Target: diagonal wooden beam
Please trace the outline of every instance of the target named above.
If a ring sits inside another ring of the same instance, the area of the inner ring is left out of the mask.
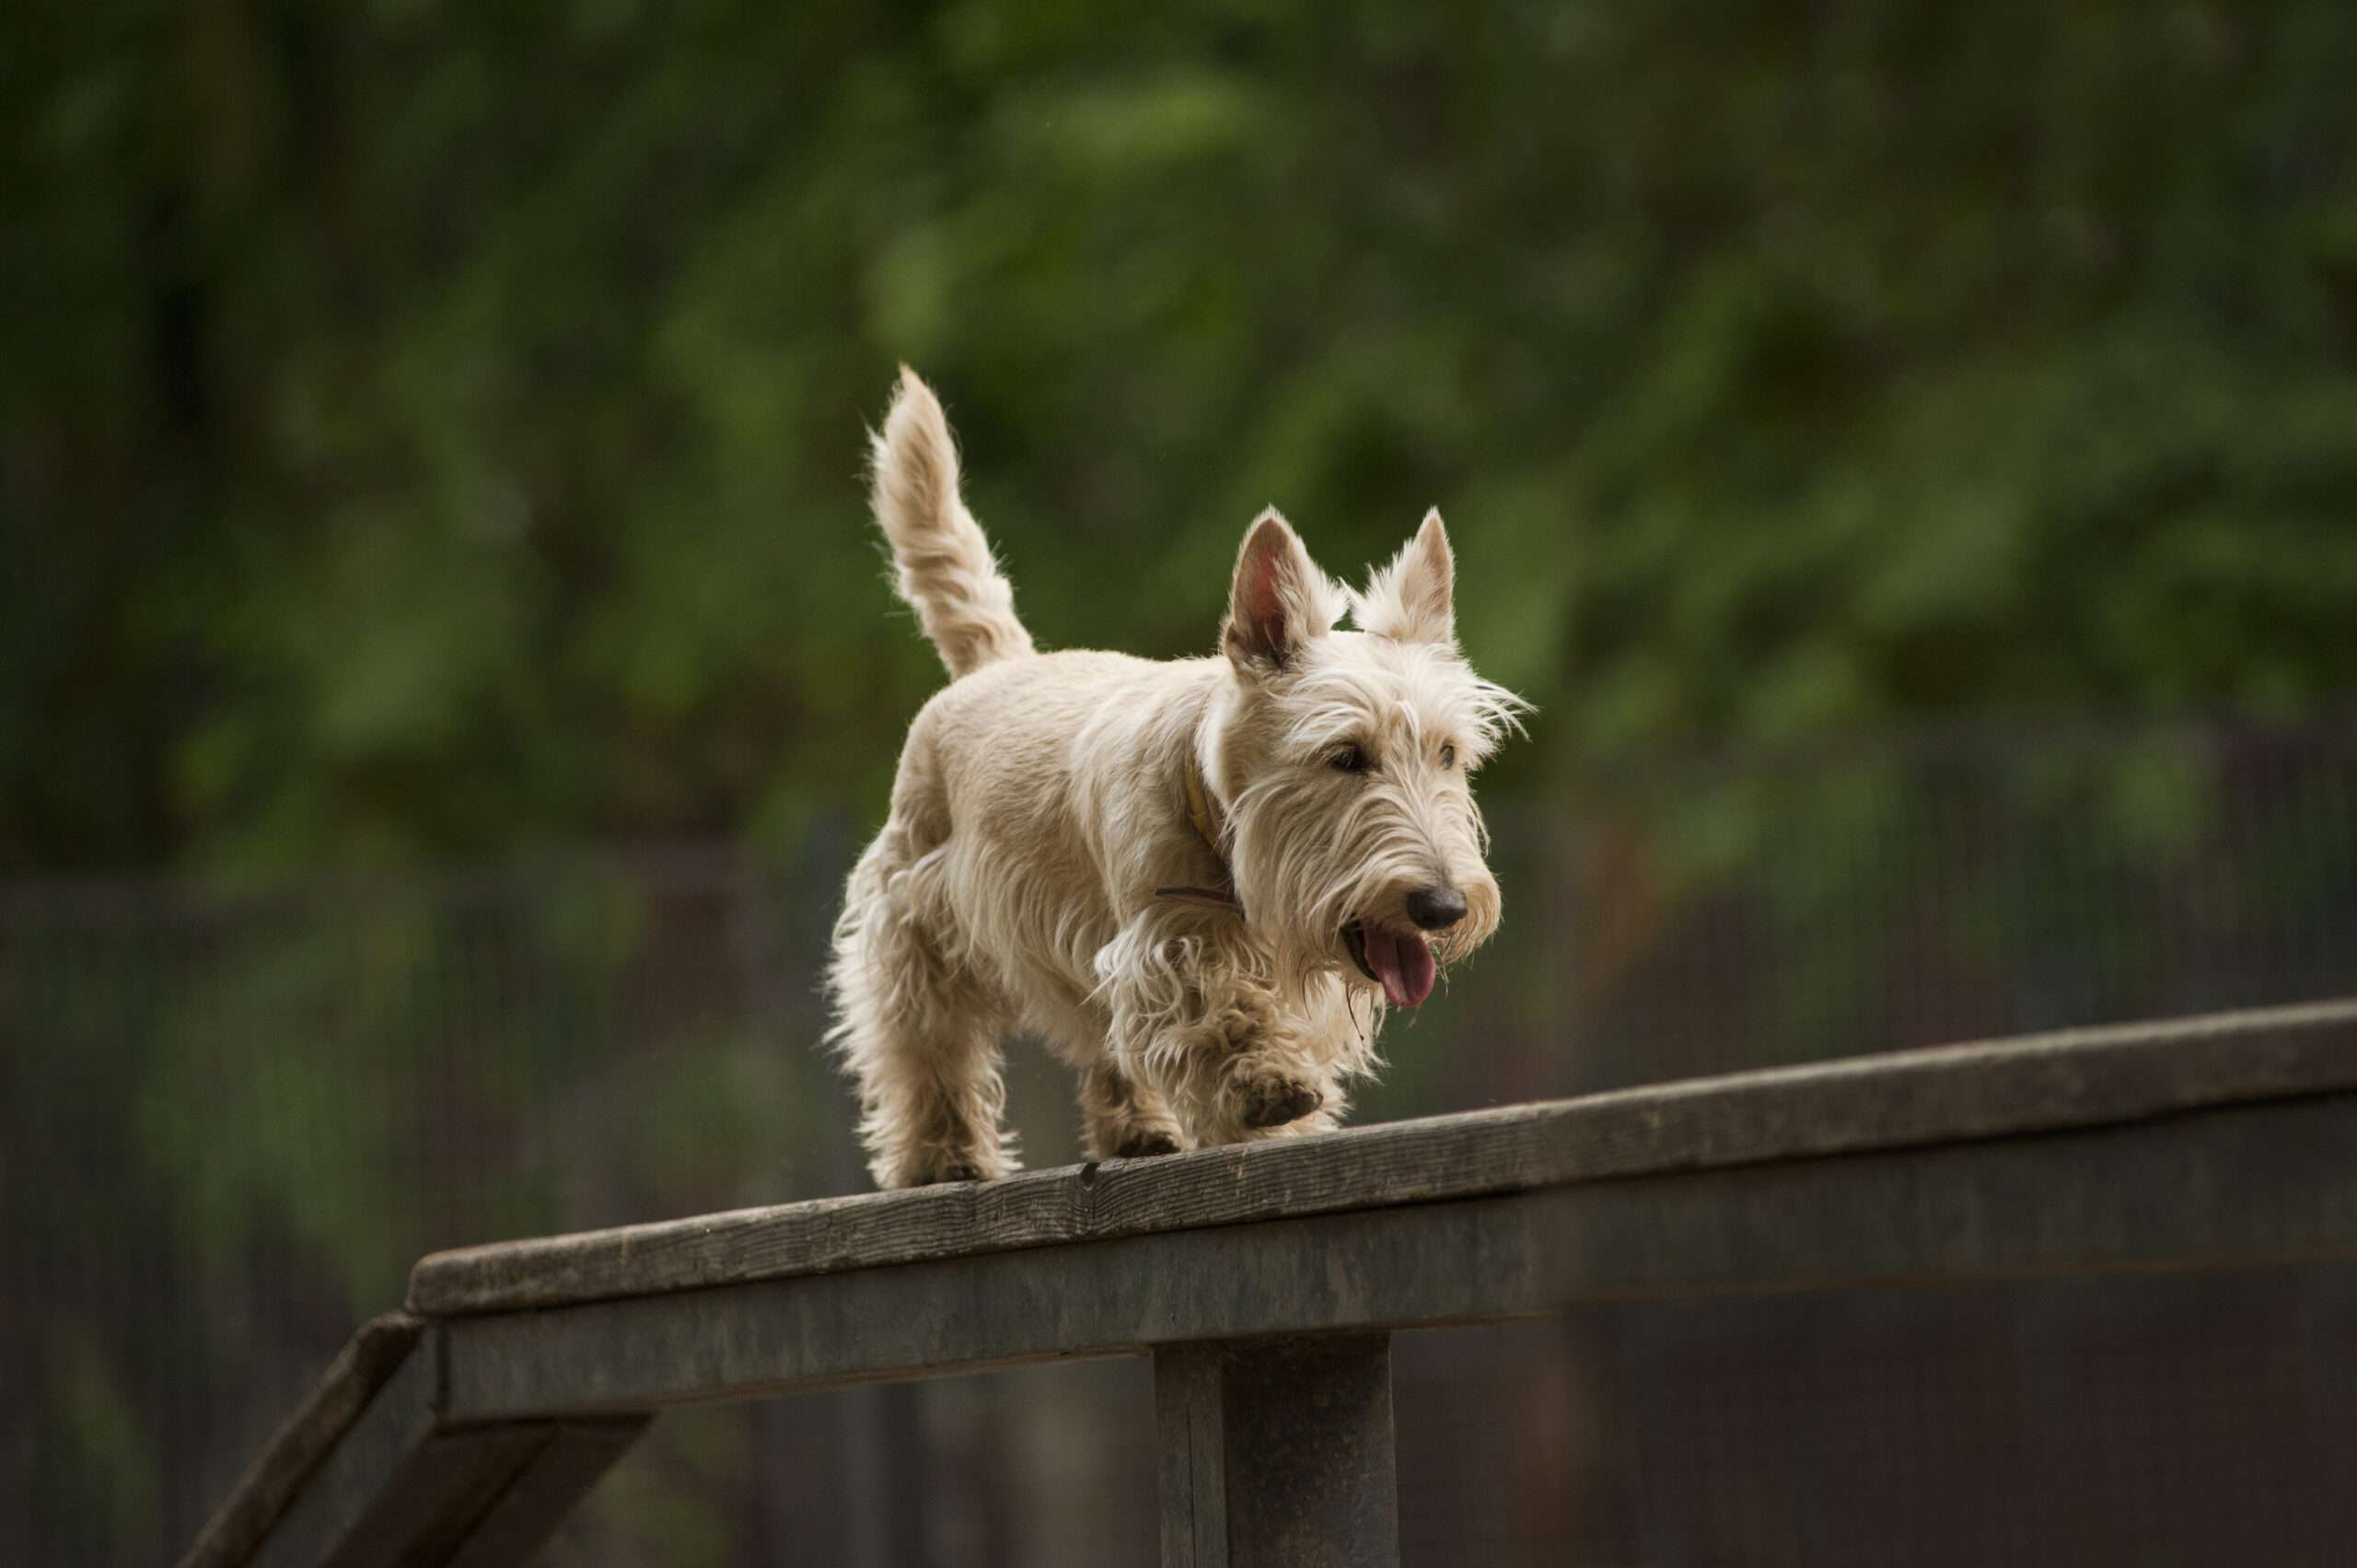
[[[457,1568],[523,1563],[646,1424],[643,1414],[585,1422],[533,1421],[453,1424],[443,1414],[445,1364],[440,1335],[412,1323],[397,1341],[372,1325],[337,1362],[304,1410],[299,1440],[284,1436],[231,1494],[186,1561],[212,1568]],[[398,1343],[401,1354],[376,1388],[355,1400],[355,1368],[367,1368]]]
[[[250,1559],[307,1479],[407,1358],[424,1326],[422,1320],[404,1313],[386,1314],[363,1325],[322,1375],[293,1414],[278,1428],[180,1562],[180,1568],[236,1568]]]
[[[447,1568],[514,1568],[530,1561],[575,1505],[643,1433],[649,1418],[633,1416],[605,1420],[544,1423],[539,1446],[445,1562]]]

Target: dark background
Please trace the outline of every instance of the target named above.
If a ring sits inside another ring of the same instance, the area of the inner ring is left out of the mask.
[[[1649,4],[1242,6],[270,4],[25,8],[0,55],[0,1539],[75,1568],[168,1557],[357,1318],[395,1303],[408,1260],[429,1247],[849,1190],[859,1182],[811,983],[842,870],[880,816],[900,731],[941,674],[884,578],[860,494],[863,438],[903,359],[935,381],[967,447],[970,491],[1043,645],[1207,651],[1242,527],[1273,501],[1338,573],[1389,554],[1432,503],[1450,517],[1468,652],[1540,712],[1485,780],[1509,916],[1501,940],[1411,1027],[1395,1027],[1370,1120],[1976,1035],[2357,991],[2357,15],[2343,5]],[[1414,1339],[1402,1352],[1403,1507],[1419,1562],[2294,1562],[2347,1538],[2357,1289],[2323,1273],[1592,1312],[1555,1330]],[[615,1563],[1122,1562],[1150,1553],[1146,1385],[1123,1367],[1074,1368],[671,1417],[604,1487],[564,1559]],[[1035,1165],[1071,1153],[1067,1087],[1021,1051],[1016,1109]]]

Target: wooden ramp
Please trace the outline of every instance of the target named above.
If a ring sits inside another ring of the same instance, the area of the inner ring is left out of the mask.
[[[916,1378],[1072,1357],[1148,1354],[1155,1357],[1164,1562],[1175,1566],[1397,1562],[1388,1331],[1528,1317],[1575,1302],[2357,1259],[2357,1000],[1898,1053],[901,1193],[860,1195],[438,1253],[415,1266],[405,1310],[366,1326],[241,1481],[182,1562],[188,1568],[522,1563],[656,1411],[684,1401],[771,1398],[842,1383]]]

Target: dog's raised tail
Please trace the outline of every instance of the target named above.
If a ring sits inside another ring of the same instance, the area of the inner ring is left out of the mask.
[[[957,449],[939,401],[923,381],[905,366],[881,431],[872,438],[872,505],[895,559],[897,592],[914,610],[954,679],[993,662],[1032,653],[1033,642],[1015,613],[1012,587],[996,566],[988,540],[960,496]]]

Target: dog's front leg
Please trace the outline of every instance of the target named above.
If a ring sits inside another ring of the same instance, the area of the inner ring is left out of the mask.
[[[1193,1144],[1199,1146],[1333,1127],[1341,1100],[1330,1064],[1322,1059],[1314,1034],[1284,1007],[1275,989],[1218,935],[1153,911],[1138,918],[1096,957],[1101,992],[1111,1013],[1109,1048],[1121,1071],[1164,1095]]]

